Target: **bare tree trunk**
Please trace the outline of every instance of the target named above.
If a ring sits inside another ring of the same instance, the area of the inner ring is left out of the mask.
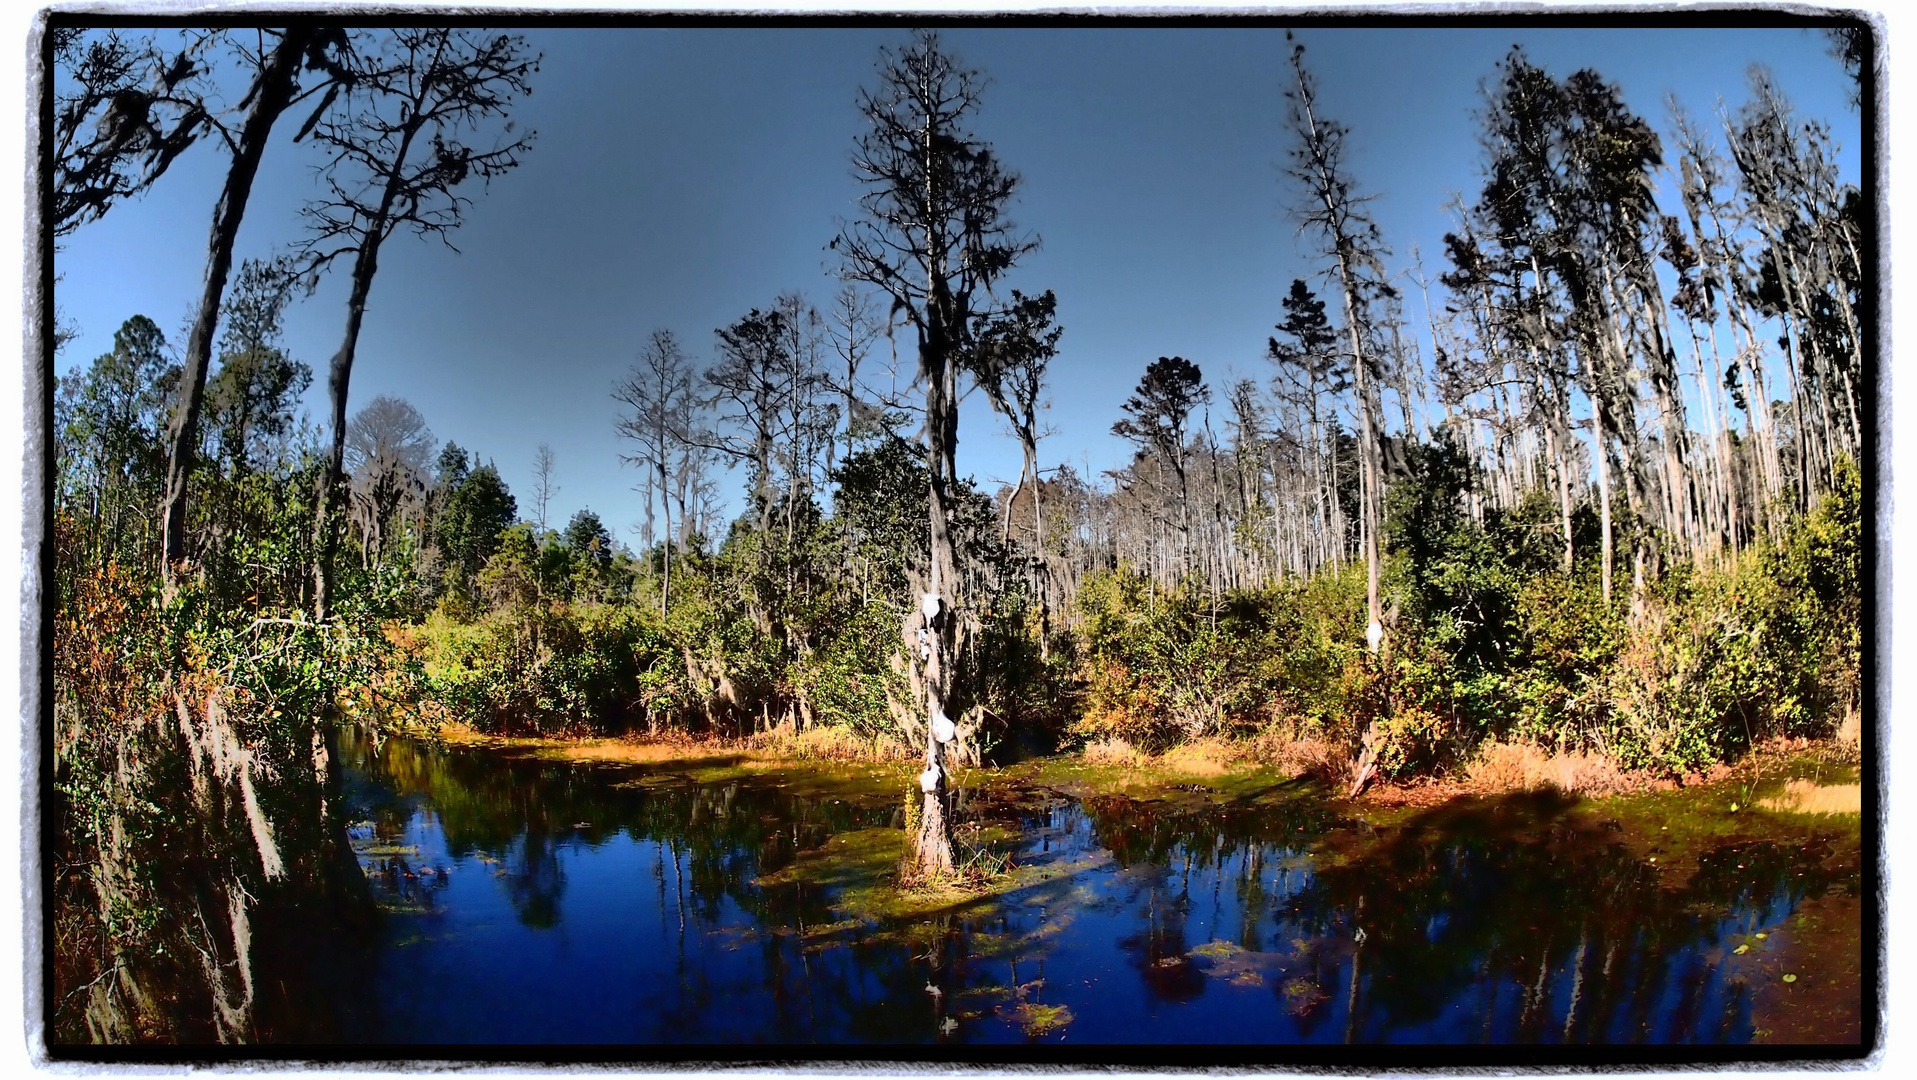
[[[1555,470],[1563,545],[1563,570],[1566,575],[1571,574],[1574,566],[1574,553],[1569,485],[1570,456],[1567,444],[1568,439],[1554,393],[1551,412],[1545,423],[1544,432],[1548,452]]]
[[[371,250],[363,247],[355,265],[344,341],[332,359],[329,377],[329,393],[332,437],[325,465],[318,478],[315,516],[313,581],[315,618],[325,620],[330,612],[332,575],[338,537],[332,522],[339,500],[342,476],[348,390],[354,353],[377,257],[375,244]]]
[[[1040,653],[1042,662],[1049,662],[1050,625],[1049,620],[1049,567],[1044,535],[1040,485],[1038,475],[1035,443],[1028,432],[1021,431],[1026,473],[1030,478],[1032,493],[1034,566],[1037,579],[1034,591],[1039,604],[1040,614]]]
[[[1638,465],[1641,450],[1636,425],[1636,395],[1628,381],[1629,355],[1619,323],[1620,313],[1613,300],[1611,267],[1604,266],[1604,285],[1597,298],[1604,327],[1607,332],[1606,341],[1597,347],[1598,357],[1605,369],[1598,373],[1593,387],[1594,420],[1600,432],[1600,449],[1605,445],[1605,436],[1617,440],[1627,502],[1632,517],[1633,609],[1638,610],[1642,602],[1649,554],[1643,524],[1645,499]]]
[[[1380,591],[1381,565],[1379,536],[1380,514],[1379,501],[1380,471],[1372,405],[1373,387],[1356,322],[1358,305],[1355,283],[1349,268],[1341,256],[1340,271],[1343,284],[1345,322],[1352,350],[1354,385],[1357,392],[1360,424],[1361,508],[1363,547],[1367,570],[1367,644],[1374,654],[1380,651],[1384,635]]]
[[[929,478],[930,582],[931,610],[920,608],[931,623],[931,651],[924,664],[927,705],[925,772],[921,778],[923,798],[919,833],[915,840],[915,860],[919,876],[928,881],[951,875],[955,865],[946,813],[949,794],[944,746],[939,737],[943,723],[948,723],[958,622],[956,557],[949,529],[948,483],[955,472],[956,418],[955,370],[941,340],[935,337],[923,347],[935,353],[927,358],[927,421]]]
[[[1594,457],[1598,480],[1602,537],[1601,546],[1601,594],[1607,609],[1611,602],[1614,559],[1614,536],[1611,506],[1612,502],[1609,475],[1609,457],[1602,426],[1594,424],[1593,429],[1595,452]]]
[[[1728,427],[1727,419],[1720,414],[1719,399],[1710,386],[1703,353],[1703,346],[1694,321],[1687,318],[1686,325],[1693,347],[1699,401],[1704,411],[1705,434],[1711,443],[1711,455],[1709,460],[1704,494],[1700,496],[1700,553],[1714,557],[1719,553],[1725,533],[1724,508],[1728,502],[1725,487],[1726,476],[1723,459],[1723,433]]]
[[[402,182],[403,169],[420,126],[416,123],[408,125],[400,140],[377,209],[363,231],[354,263],[346,327],[341,346],[331,361],[328,384],[331,409],[332,439],[327,464],[319,476],[314,539],[314,612],[319,620],[329,617],[334,556],[337,538],[332,522],[342,472],[348,395],[352,367],[370,288],[377,270],[378,256]]]
[[[674,536],[671,503],[671,492],[666,488],[667,480],[663,437],[661,443],[662,448],[658,465],[658,470],[661,480],[661,502],[665,517],[662,584],[661,591],[661,614],[663,618],[669,615],[669,598],[672,545]]]
[[[231,269],[233,249],[272,126],[291,101],[303,56],[316,31],[310,27],[287,27],[255,78],[252,89],[253,103],[241,128],[227,178],[215,210],[201,295],[183,358],[179,396],[170,425],[166,491],[159,511],[162,524],[163,576],[169,590],[176,584],[176,566],[185,556],[184,538],[188,485],[199,440],[199,419],[224,288]]]
[[[1740,499],[1741,481],[1737,474],[1730,439],[1733,424],[1730,405],[1724,385],[1723,367],[1713,319],[1707,326],[1711,363],[1711,394],[1721,421],[1718,442],[1719,467],[1722,472],[1727,502],[1726,511],[1726,538],[1732,549],[1739,547]],[[1747,411],[1747,433],[1749,430],[1749,417]],[[1754,432],[1751,442],[1755,444]]]
[[[1656,358],[1652,365],[1653,385],[1658,398],[1664,442],[1665,463],[1670,490],[1667,495],[1675,519],[1668,524],[1687,549],[1699,548],[1697,517],[1698,496],[1694,476],[1686,449],[1689,427],[1681,392],[1677,384],[1676,357],[1664,297],[1655,275],[1651,273],[1643,300]]]
[[[1780,488],[1777,440],[1762,368],[1763,351],[1738,294],[1730,260],[1727,234],[1714,202],[1709,207],[1717,240],[1715,253],[1724,256],[1719,270],[1727,286],[1724,290],[1726,308],[1731,317],[1733,345],[1737,346],[1742,368],[1749,377],[1744,410],[1757,452],[1761,489],[1753,492],[1754,520],[1759,527],[1772,531],[1770,500]],[[1743,331],[1744,345],[1738,347],[1737,330]]]

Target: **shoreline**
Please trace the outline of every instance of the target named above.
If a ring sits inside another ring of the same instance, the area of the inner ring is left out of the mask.
[[[1602,784],[1585,786],[1573,769],[1554,779],[1548,757],[1538,767],[1375,780],[1353,798],[1317,770],[1289,768],[1250,756],[1247,743],[1235,746],[1237,757],[1204,753],[1218,739],[1124,762],[1100,761],[1078,752],[1059,752],[1009,764],[955,767],[956,776],[985,788],[1044,787],[1072,797],[1214,795],[1240,797],[1276,787],[1317,789],[1326,798],[1387,815],[1432,809],[1463,800],[1497,798],[1551,790],[1597,806],[1635,798],[1734,787],[1740,792],[1737,807],[1814,817],[1861,816],[1860,769],[1855,747],[1832,739],[1778,739],[1759,745],[1734,762],[1721,762],[1708,772],[1670,778],[1641,772],[1608,775]],[[915,764],[911,757],[820,751],[797,737],[777,733],[737,738],[672,735],[504,736],[483,733],[454,722],[414,733],[449,746],[500,750],[583,764],[637,767],[676,773],[717,769],[756,772],[804,770],[909,776]]]
[[[1629,876],[1663,895],[1686,896],[1768,850],[1797,851],[1826,883],[1862,880],[1860,772],[1841,743],[1809,740],[1769,743],[1704,775],[1639,784],[1606,794],[1585,795],[1545,785],[1493,785],[1450,777],[1378,784],[1355,799],[1319,777],[1285,775],[1268,767],[1220,768],[1205,775],[1159,760],[1136,765],[1089,762],[1079,753],[958,771],[973,798],[954,833],[967,868],[957,881],[911,885],[898,877],[910,837],[895,821],[837,832],[756,881],[761,887],[829,890],[831,921],[804,931],[814,945],[883,936],[910,938],[918,921],[994,903],[1083,874],[1114,869],[1128,857],[1104,850],[1025,859],[1016,856],[1028,813],[1070,799],[1155,822],[1276,813],[1283,822],[1317,820],[1306,858],[1314,871],[1337,874],[1395,865],[1393,852],[1413,851],[1449,835],[1479,833],[1547,852],[1607,848]],[[457,727],[430,737],[447,746],[604,771],[614,786],[766,784],[804,798],[886,803],[909,789],[913,762],[836,759],[795,754],[776,738],[501,737]],[[1863,906],[1859,893],[1840,884],[1806,893],[1787,915],[1759,919],[1732,932],[1708,957],[1727,977],[1751,988],[1754,1043],[1843,1042],[1862,1030],[1854,989],[1860,977]],[[1235,951],[1210,952],[1189,950],[1188,962],[1236,961]]]

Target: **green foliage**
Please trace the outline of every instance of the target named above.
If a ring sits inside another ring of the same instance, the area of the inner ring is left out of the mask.
[[[1647,594],[1640,617],[1602,603],[1592,522],[1573,519],[1580,557],[1569,576],[1562,569],[1562,534],[1555,503],[1541,496],[1478,524],[1465,511],[1470,475],[1455,446],[1406,446],[1406,473],[1388,492],[1386,581],[1393,629],[1382,657],[1369,656],[1363,637],[1363,568],[1321,573],[1308,582],[1210,599],[1194,589],[1164,590],[1129,570],[1091,575],[1077,593],[1083,689],[1076,731],[1088,737],[1116,735],[1145,748],[1276,721],[1354,750],[1370,729],[1381,773],[1391,775],[1456,766],[1486,738],[1517,738],[1561,749],[1604,751],[1626,766],[1685,773],[1735,754],[1768,735],[1823,735],[1860,706],[1861,490],[1856,468],[1843,463],[1835,490],[1776,545],[1761,545],[1722,569],[1675,567]]]
[[[661,604],[665,565],[662,545],[637,560],[616,553],[599,519],[583,511],[562,535],[539,541],[525,524],[505,529],[468,590],[450,589],[410,639],[427,673],[427,699],[448,716],[489,731],[611,731],[638,725],[738,733],[767,722],[844,727],[866,739],[904,734],[899,711],[912,697],[899,634],[912,579],[924,573],[927,472],[916,447],[882,432],[848,455],[834,473],[833,516],[813,502],[779,496],[766,508],[767,529],[756,527],[757,512],[739,520],[716,552],[674,546],[670,591]],[[1001,731],[1011,725],[1051,730],[1061,727],[1072,703],[1069,648],[1042,660],[1020,568],[1001,539],[993,504],[968,483],[954,484],[952,528],[976,622],[960,661],[967,672],[959,708]],[[460,475],[453,461],[442,463],[442,478]]]
[[[1278,620],[1269,598],[1255,594],[1233,595],[1214,602],[1193,588],[1160,593],[1134,572],[1124,569],[1090,578],[1080,589],[1079,608],[1084,630],[1087,683],[1084,714],[1078,729],[1087,735],[1115,735],[1141,746],[1162,747],[1179,738],[1194,738],[1257,723],[1257,712],[1269,688],[1267,658],[1276,651]]]
[[[191,984],[189,918],[209,889],[256,898],[283,875],[316,882],[327,873],[325,745],[341,723],[375,726],[422,715],[509,734],[700,730],[736,736],[768,723],[841,728],[874,745],[917,730],[901,626],[926,569],[928,480],[922,451],[888,430],[862,435],[831,476],[830,512],[806,493],[774,492],[716,546],[674,545],[668,593],[664,545],[634,556],[587,510],[555,534],[524,525],[496,469],[447,444],[422,529],[410,526],[381,551],[338,567],[336,618],[320,626],[306,620],[312,494],[323,458],[309,430],[284,424],[276,374],[232,367],[252,417],[195,471],[188,531],[197,568],[169,598],[159,590],[151,512],[161,483],[163,420],[174,374],[156,326],[137,318],[123,327],[114,351],[64,379],[57,397],[61,464],[56,506],[55,857],[68,870],[56,893],[57,985],[70,989],[121,963],[155,987]],[[1473,476],[1465,454],[1445,440],[1400,444],[1402,468],[1386,492],[1387,648],[1375,657],[1365,645],[1363,566],[1347,564],[1259,589],[1210,593],[1194,581],[1168,590],[1127,567],[1087,575],[1047,638],[1025,559],[1004,538],[1000,509],[968,482],[954,483],[950,503],[965,629],[953,708],[977,740],[1044,745],[1059,735],[1119,736],[1144,749],[1274,727],[1355,753],[1369,745],[1384,776],[1451,767],[1486,738],[1521,738],[1672,773],[1700,769],[1770,735],[1821,735],[1861,706],[1862,490],[1857,468],[1840,462],[1834,491],[1781,536],[1717,567],[1671,567],[1637,604],[1601,602],[1596,519],[1586,507],[1571,521],[1576,562],[1566,572],[1558,503],[1537,492],[1509,511],[1468,514]],[[231,769],[209,780],[207,758],[178,737],[182,727],[247,755],[257,805],[274,838],[263,844]],[[191,881],[164,871],[182,844],[208,854]]]
[[[895,732],[891,701],[908,699],[909,689],[904,674],[891,663],[899,638],[899,617],[889,605],[874,603],[857,608],[840,633],[795,666],[791,682],[794,693],[810,707],[815,723],[846,727],[866,738]]]
[[[160,329],[148,317],[135,315],[114,334],[114,349],[62,377],[55,393],[56,497],[76,514],[73,557],[137,564],[151,558],[146,550],[157,531],[151,510],[163,492],[166,460],[165,433],[179,371]]]
[[[834,473],[836,522],[866,591],[901,597],[906,590],[908,570],[921,561],[914,553],[924,551],[928,542],[925,507],[929,496],[929,477],[919,448],[888,432],[872,445],[848,455]]]
[[[465,587],[498,549],[501,534],[516,521],[517,504],[495,467],[489,463],[466,472],[464,452],[449,443],[441,458],[440,498],[431,528],[443,564],[444,587],[454,591]]]
[[[219,370],[208,380],[205,391],[203,427],[212,457],[232,473],[269,467],[272,450],[295,429],[295,406],[312,382],[312,370],[279,347],[282,317],[294,284],[281,267],[249,260],[242,264],[225,305]]]
[[[417,628],[414,641],[420,652],[428,694],[451,718],[484,730],[520,735],[615,730],[662,715],[674,716],[687,699],[686,667],[656,618],[632,607],[600,604],[536,604],[489,613],[467,624],[436,613]]]
[[[327,749],[341,723],[378,723],[417,694],[413,673],[384,638],[380,627],[402,611],[410,583],[400,574],[376,574],[344,600],[328,624],[309,622],[301,608],[237,603],[234,584],[189,577],[168,597],[151,573],[112,562],[88,567],[70,557],[80,523],[63,510],[55,521],[62,574],[53,648],[55,733],[52,789],[46,803],[54,834],[50,857],[62,868],[54,887],[55,1030],[62,1039],[114,1037],[215,1038],[216,1001],[238,992],[229,975],[201,967],[200,954],[232,954],[227,928],[257,902],[286,893],[342,894],[329,800],[335,797]],[[76,997],[76,988],[90,985],[99,991]],[[115,981],[95,981],[117,967]],[[208,907],[227,914],[209,921]]]
[[[1762,544],[1727,569],[1669,581],[1648,606],[1644,622],[1623,648],[1607,689],[1614,707],[1606,735],[1623,761],[1678,770],[1695,769],[1740,751],[1767,735],[1824,735],[1847,714],[1861,708],[1861,480],[1855,465],[1845,460],[1837,471],[1835,488],[1810,515],[1793,523],[1779,544]]]
[[[589,509],[580,509],[572,518],[563,534],[563,541],[576,561],[586,563],[600,571],[610,566],[614,544],[610,533],[597,514]]]

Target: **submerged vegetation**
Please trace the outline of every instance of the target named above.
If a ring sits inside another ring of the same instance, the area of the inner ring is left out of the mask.
[[[369,848],[344,812],[342,739],[419,781],[456,846],[525,792],[483,793],[390,735],[430,733],[555,766],[593,763],[650,792],[773,782],[840,809],[782,837],[739,817],[692,860],[762,844],[756,893],[727,884],[742,907],[784,888],[829,893],[822,924],[926,918],[1022,890],[1056,887],[1106,857],[1123,865],[1205,846],[1177,794],[1220,815],[1249,890],[1267,826],[1336,835],[1294,913],[1329,934],[1381,877],[1429,918],[1452,883],[1416,827],[1370,844],[1326,808],[1378,780],[1602,795],[1724,770],[1775,740],[1837,740],[1853,760],[1862,722],[1869,279],[1859,192],[1838,177],[1828,128],[1802,120],[1763,72],[1718,139],[1673,110],[1671,146],[1594,71],[1559,79],[1514,50],[1487,82],[1485,187],[1447,238],[1446,300],[1421,337],[1404,323],[1402,288],[1299,49],[1291,53],[1289,181],[1338,302],[1330,310],[1304,279],[1273,300],[1272,379],[1216,388],[1181,356],[1150,362],[1113,428],[1136,454],[1102,479],[1041,465],[1042,412],[1067,297],[992,290],[1036,244],[1003,218],[1018,183],[970,128],[985,84],[927,32],[883,56],[855,158],[867,198],[836,244],[844,288],[823,312],[794,292],[719,328],[709,366],[661,329],[614,392],[647,514],[636,550],[590,509],[548,528],[555,458],[543,447],[524,503],[490,459],[435,437],[411,404],[381,397],[348,415],[347,384],[380,242],[401,229],[438,237],[475,209],[466,181],[504,176],[533,145],[505,121],[538,61],[514,35],[310,28],[267,33],[256,50],[211,33],[137,43],[106,32],[55,30],[61,236],[152,181],[208,127],[216,72],[248,72],[233,174],[216,208],[207,311],[178,355],[152,318],[129,317],[109,350],[53,387],[51,830],[50,1038],[57,1043],[338,1037],[354,1019],[301,1017],[287,982],[257,977],[253,958],[314,949],[403,905],[370,884],[361,856],[402,881],[395,837]],[[1210,977],[1274,987],[1299,1019],[1321,1014],[1345,963],[1355,1010],[1359,946],[1279,960],[1252,940],[1190,948],[1157,916],[1133,959],[1173,998]],[[284,258],[229,267],[246,184],[283,109],[332,150],[331,192]],[[284,350],[281,318],[318,273],[351,254],[353,288],[324,431],[298,411],[313,370]],[[1591,933],[1623,936],[1634,904],[1679,938],[1694,931],[1642,873],[1649,842],[1586,855],[1531,903],[1574,905],[1595,874],[1628,901]],[[1081,799],[1106,853],[1027,860],[1014,826],[967,803],[1034,789]],[[1017,484],[990,491],[956,471],[957,400],[980,387],[1024,452]],[[1783,825],[1859,808],[1849,778],[1765,777],[1724,801]],[[1033,1039],[1071,1029],[1077,1013],[1014,977],[981,998]],[[896,331],[918,344],[917,401],[880,386],[876,342]],[[84,137],[155,86],[140,134],[90,143]],[[1486,806],[1402,810],[1378,810],[1489,834]],[[724,519],[717,466],[745,467],[743,512]],[[1420,972],[1406,966],[1392,1010],[1424,1016]],[[902,265],[887,237],[939,234]],[[475,123],[500,125],[494,150],[460,143]],[[930,175],[964,199],[911,201]],[[1725,839],[1714,807],[1678,824]],[[1536,858],[1469,840],[1470,860]],[[1567,802],[1511,811],[1562,824]]]

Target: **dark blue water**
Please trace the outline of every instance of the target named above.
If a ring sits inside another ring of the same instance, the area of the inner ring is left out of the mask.
[[[1820,851],[1758,843],[1705,852],[1689,881],[1674,885],[1599,829],[1572,828],[1564,799],[1531,795],[1452,808],[1383,832],[1341,817],[1330,800],[1285,793],[1202,810],[1116,797],[1082,802],[1035,793],[1014,804],[976,799],[972,812],[1019,826],[1014,862],[1037,879],[1004,897],[910,921],[847,919],[833,884],[764,885],[758,881],[837,834],[899,825],[898,798],[804,798],[766,782],[632,784],[626,771],[389,742],[353,772],[354,846],[384,913],[374,928],[360,1039],[413,1044],[1075,1043],[1738,1043],[1753,1037],[1751,974],[1733,948],[1755,930],[1778,925],[1801,899],[1834,886]]]

